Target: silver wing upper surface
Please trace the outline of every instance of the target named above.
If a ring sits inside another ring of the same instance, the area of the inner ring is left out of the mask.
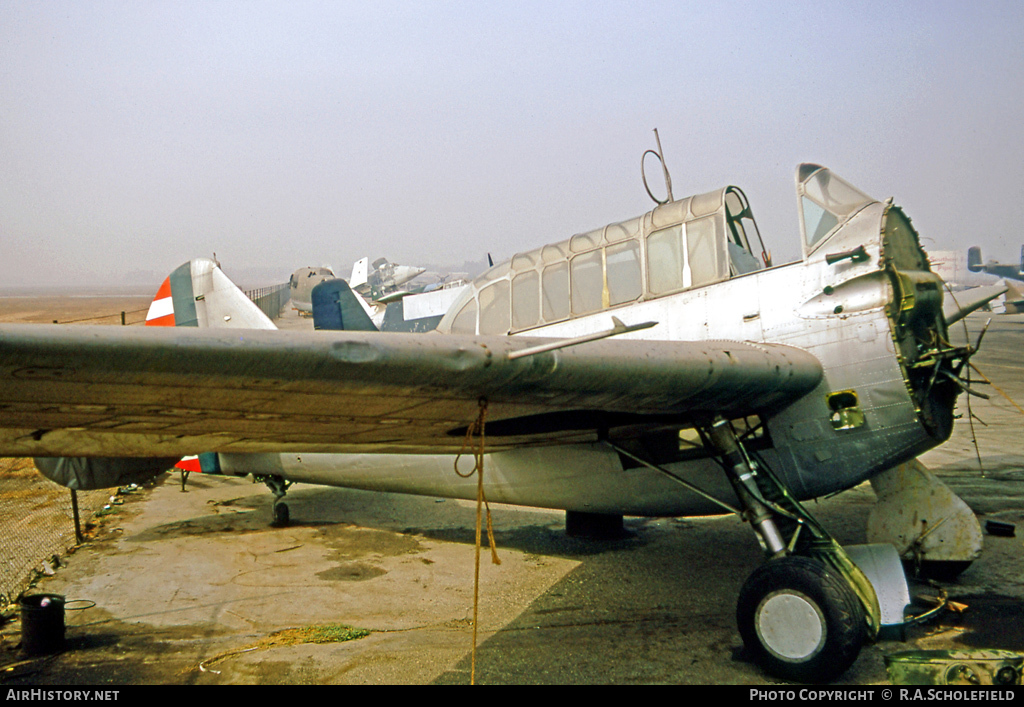
[[[665,424],[687,425],[719,415],[732,418],[777,410],[815,388],[823,373],[818,360],[803,350],[783,345],[719,341],[682,342],[630,339],[605,340],[510,359],[511,352],[553,341],[534,338],[332,332],[314,332],[39,325],[0,325],[0,456],[173,456],[208,452],[385,452],[432,453],[460,451],[464,430],[478,418],[481,401],[487,401],[487,448],[581,441],[610,428],[644,429]]]

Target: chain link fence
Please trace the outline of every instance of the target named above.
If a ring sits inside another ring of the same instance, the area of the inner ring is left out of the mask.
[[[267,316],[273,320],[278,319],[282,309],[290,299],[290,288],[289,283],[284,283],[278,285],[245,291],[245,293]]]
[[[43,477],[36,469],[31,459],[0,458],[0,609],[15,602],[39,575],[52,571],[61,557],[78,544],[71,491]],[[87,312],[69,314],[65,309],[57,318],[47,312],[21,321],[40,321],[67,324],[106,324],[143,325],[148,307],[128,310],[106,315],[91,315]],[[92,518],[109,504],[117,489],[76,492],[81,531],[88,537]],[[277,319],[289,296],[289,284],[284,284],[245,292],[272,319]]]
[[[63,557],[77,542],[71,491],[43,477],[36,469],[31,459],[1,458],[0,463],[0,568],[0,607],[13,603],[40,573],[51,572],[55,564],[53,557]],[[116,489],[77,492],[82,531],[87,531],[89,520],[110,502],[110,496]]]

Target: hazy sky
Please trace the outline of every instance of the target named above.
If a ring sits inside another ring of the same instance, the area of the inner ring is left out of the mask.
[[[734,184],[746,190],[766,243],[779,261],[799,252],[793,172],[801,161],[823,163],[868,193],[904,206],[929,249],[984,247],[985,257],[1016,261],[1024,235],[1018,226],[1024,216],[1024,2],[568,2],[432,2],[88,1],[0,0],[0,287],[54,278],[70,284],[162,276],[187,259],[216,253],[228,273],[263,267],[269,284],[302,266],[329,264],[345,275],[356,258],[384,256],[401,263],[459,263],[493,253],[496,259],[644,212],[652,206],[640,179],[640,159],[659,129],[677,197]]]

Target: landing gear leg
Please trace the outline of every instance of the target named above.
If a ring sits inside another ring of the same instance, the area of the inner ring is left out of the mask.
[[[821,682],[835,678],[852,665],[866,639],[878,631],[880,611],[873,587],[839,545],[809,516],[769,470],[757,466],[747,455],[728,421],[720,419],[702,430],[705,442],[718,456],[742,506],[742,515],[755,530],[769,560],[752,573],[742,588],[737,607],[737,625],[747,651],[771,674],[790,680]]]
[[[290,521],[290,514],[288,506],[284,501],[287,490],[292,484],[280,476],[272,475],[257,477],[257,480],[261,481],[267,485],[275,496],[273,511],[273,520],[272,525],[275,527],[286,527]]]
[[[705,431],[706,437],[720,457],[729,479],[744,509],[743,517],[755,529],[764,548],[770,557],[781,557],[787,554],[788,549],[771,510],[761,497],[761,493],[756,482],[756,472],[750,461],[746,456],[728,421],[719,419]]]

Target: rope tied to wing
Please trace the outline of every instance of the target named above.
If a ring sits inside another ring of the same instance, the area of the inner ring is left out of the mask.
[[[475,673],[478,620],[480,559],[482,543],[482,519],[486,513],[486,528],[493,564],[500,565],[500,560],[496,551],[491,513],[484,491],[484,481],[485,427],[487,412],[487,400],[483,397],[479,401],[480,410],[476,421],[468,427],[462,447],[455,460],[454,471],[460,478],[470,478],[473,474],[477,474],[477,499],[475,533],[475,564],[471,673],[471,684],[475,684]],[[458,461],[468,448],[474,457],[474,468],[467,473],[459,472]],[[477,446],[474,441],[476,437],[480,438]]]
[[[486,398],[481,398],[479,402],[480,411],[477,420],[467,428],[466,435],[461,449],[455,460],[454,467],[455,473],[462,478],[469,478],[476,474],[478,479],[477,498],[476,543],[478,553],[481,546],[481,522],[483,514],[486,513],[486,527],[489,545],[491,550],[493,564],[501,564],[496,551],[496,544],[494,538],[491,512],[485,495],[483,478],[484,470],[485,438],[485,427],[488,405]],[[474,467],[467,473],[459,472],[458,461],[468,448],[474,459]],[[479,445],[474,444],[474,437],[479,437]]]

